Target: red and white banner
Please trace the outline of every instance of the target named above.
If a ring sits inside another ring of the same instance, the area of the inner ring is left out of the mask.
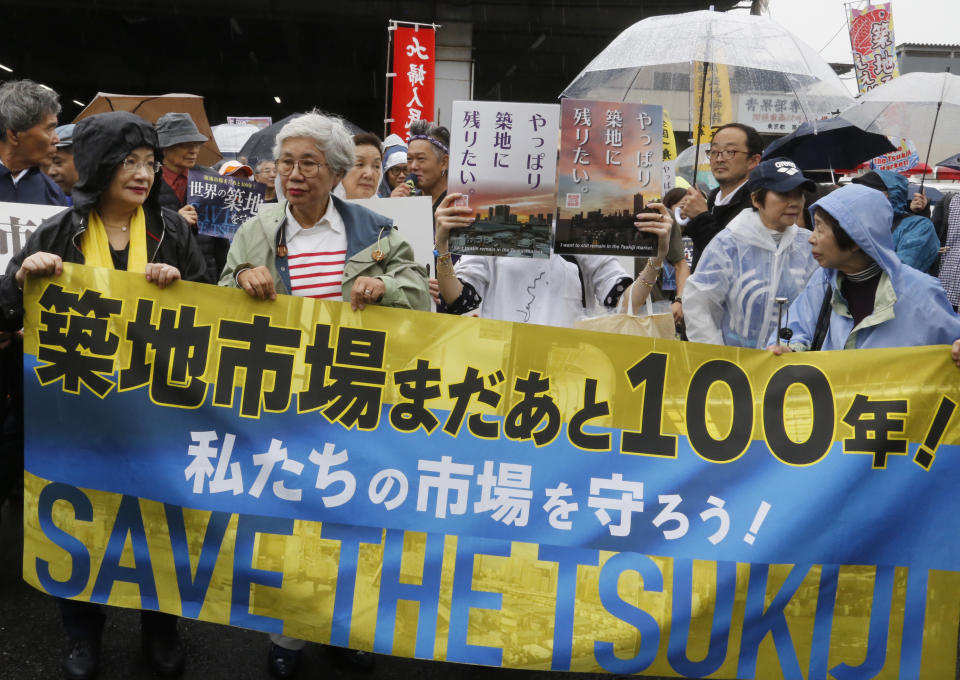
[[[898,76],[899,72],[898,63],[894,48],[894,33],[891,3],[871,5],[861,10],[849,8],[850,37],[859,91],[866,92]]]
[[[405,140],[409,138],[409,128],[412,123],[420,119],[431,120],[434,112],[435,71],[435,30],[431,27],[398,27],[394,31],[392,69],[395,74],[392,91],[390,132],[397,134]]]

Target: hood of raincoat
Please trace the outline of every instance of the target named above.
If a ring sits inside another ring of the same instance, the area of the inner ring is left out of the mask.
[[[862,185],[849,184],[831,193],[814,203],[812,207],[820,207],[835,218],[856,244],[888,273],[896,286],[899,273],[902,265],[894,249],[892,233],[893,211],[891,204],[881,192]]]
[[[71,194],[75,211],[86,215],[96,204],[100,196],[108,187],[120,163],[136,148],[145,147],[153,149],[156,159],[160,158],[158,138],[153,126],[143,118],[128,112],[109,112],[90,116],[77,123],[73,135],[74,162],[79,178]],[[155,177],[151,190],[145,202],[156,202],[161,180]]]
[[[892,206],[895,214],[903,214],[908,212],[908,192],[909,184],[907,179],[903,176],[895,172],[884,170],[878,170],[874,171],[887,187],[888,195],[888,199]]]
[[[389,197],[392,191],[387,180],[387,175],[385,165],[388,158],[391,154],[397,151],[407,151],[407,145],[403,142],[402,138],[395,134],[391,134],[384,140],[383,151],[382,175],[380,184],[378,188],[377,196],[382,197]]]

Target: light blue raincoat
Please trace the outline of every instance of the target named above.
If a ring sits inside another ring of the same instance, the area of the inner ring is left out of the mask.
[[[772,231],[764,226],[757,212],[745,208],[707,246],[693,275],[687,280],[683,295],[683,307],[688,339],[695,342],[765,349],[769,335],[777,330],[778,308],[774,298],[785,297],[790,303],[798,296],[811,276],[818,268],[807,239],[810,233],[793,224],[784,231],[778,246],[772,235]]]
[[[833,288],[829,328],[822,349],[882,348],[950,344],[960,337],[960,317],[953,311],[938,280],[902,263],[894,252],[891,231],[893,212],[890,204],[880,192],[861,185],[848,185],[824,197],[814,204],[833,216],[861,249],[881,266],[883,271],[876,295],[874,311],[855,327],[846,302],[839,291],[838,270],[822,268],[812,276],[808,285],[790,308],[791,348],[795,350],[809,349],[827,286]],[[771,334],[770,344],[777,340]]]

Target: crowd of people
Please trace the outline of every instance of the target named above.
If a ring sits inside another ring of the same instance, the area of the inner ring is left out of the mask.
[[[670,300],[679,338],[697,342],[786,352],[950,344],[953,360],[960,366],[960,193],[947,195],[940,205],[930,206],[921,192],[908,203],[906,180],[894,173],[868,172],[843,187],[816,185],[788,158],[762,158],[763,139],[753,128],[733,122],[714,133],[708,159],[718,188],[707,196],[696,187],[674,190],[636,216],[635,229],[657,236],[657,253],[627,272],[616,257],[589,255],[527,259],[451,254],[449,234],[473,223],[472,210],[448,192],[449,130],[422,120],[411,125],[408,142],[392,134],[383,143],[374,133],[350,134],[341,120],[315,111],[294,118],[280,130],[270,157],[227,162],[219,172],[254,178],[265,185],[265,205],[228,240],[197,233],[198,212],[187,200],[187,178],[206,139],[188,114],[171,112],[152,124],[128,112],[103,113],[58,128],[59,101],[55,92],[30,81],[8,81],[0,87],[0,201],[65,206],[64,210],[40,225],[0,279],[0,353],[4,419],[1,502],[22,479],[21,331],[24,317],[22,289],[27,276],[57,276],[64,261],[135,272],[161,288],[186,280],[235,287],[262,301],[293,295],[347,302],[357,311],[375,305],[437,312],[567,327],[596,309],[639,309],[648,298]],[[416,194],[428,195],[433,203],[434,273],[432,280],[396,224],[353,199],[404,197]],[[69,645],[62,665],[68,679],[95,676],[104,614],[97,604],[58,600]],[[144,656],[160,673],[172,676],[183,671],[184,657],[174,616],[145,610],[141,619]],[[268,658],[272,674],[283,679],[296,673],[302,641],[273,635]],[[372,663],[367,653],[343,651],[349,661],[361,667]],[[681,237],[693,239],[692,263],[684,257]],[[663,285],[664,264],[676,273],[672,289]]]

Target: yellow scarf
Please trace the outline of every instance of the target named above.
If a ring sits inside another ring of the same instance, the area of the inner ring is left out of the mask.
[[[97,211],[92,210],[89,215],[89,222],[88,227],[83,234],[81,245],[85,260],[85,264],[93,266],[114,269],[113,259],[111,255],[109,239],[104,225]],[[129,225],[130,234],[128,256],[127,271],[140,273],[144,273],[147,262],[145,214],[143,208],[139,206]]]

